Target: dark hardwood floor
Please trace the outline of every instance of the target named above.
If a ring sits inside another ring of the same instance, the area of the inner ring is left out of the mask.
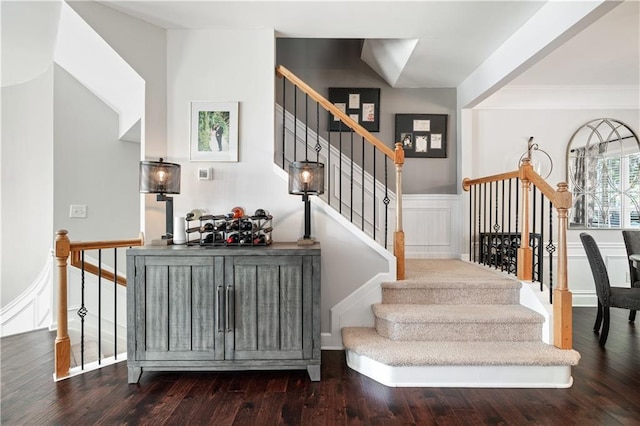
[[[574,346],[582,355],[579,365],[573,369],[574,386],[567,389],[388,388],[347,368],[343,351],[322,351],[322,382],[310,382],[305,371],[231,372],[218,373],[170,372],[146,372],[138,385],[127,385],[127,363],[117,364],[57,383],[53,382],[53,333],[38,331],[1,339],[1,425],[92,425],[96,424],[207,425],[318,425],[354,424],[377,425],[476,425],[497,424],[520,425],[640,425],[640,340],[634,325],[627,322],[627,311],[612,309],[611,329],[606,348],[600,348],[592,328],[596,308],[574,308]]]

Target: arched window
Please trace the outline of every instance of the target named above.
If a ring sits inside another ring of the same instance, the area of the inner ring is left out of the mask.
[[[573,135],[567,149],[567,180],[573,196],[573,206],[570,213],[569,227],[573,229],[607,229],[640,228],[640,143],[637,136],[625,123],[612,119],[596,119],[582,126]]]

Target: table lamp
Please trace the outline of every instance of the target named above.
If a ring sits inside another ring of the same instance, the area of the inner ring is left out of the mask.
[[[164,162],[163,157],[158,161],[140,161],[140,193],[146,193],[157,194],[157,201],[162,201],[166,203],[166,234],[162,236],[160,240],[152,240],[152,245],[168,245],[173,243],[173,197],[166,196],[169,194],[180,194],[180,164]]]
[[[324,163],[305,161],[299,161],[297,162],[291,162],[289,166],[289,193],[295,195],[301,195],[305,206],[305,214],[304,237],[298,240],[299,245],[313,244],[315,241],[310,235],[311,231],[310,204],[309,195],[319,195],[324,193]]]

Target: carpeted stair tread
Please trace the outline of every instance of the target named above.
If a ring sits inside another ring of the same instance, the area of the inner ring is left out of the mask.
[[[519,290],[521,287],[521,282],[509,279],[478,279],[471,277],[448,276],[446,277],[426,277],[409,279],[402,281],[384,282],[380,285],[384,289],[463,289],[467,290],[480,289],[490,289]]]
[[[517,281],[512,277],[502,272],[459,260],[447,259],[408,259],[406,263],[406,277],[407,281],[411,281],[415,279],[430,281],[455,282],[469,277],[471,281],[485,281],[489,282],[502,281]]]
[[[375,317],[397,323],[431,323],[436,322],[455,323],[502,323],[506,322],[517,323],[544,323],[544,316],[521,305],[426,305],[404,304],[374,304],[372,307]]]
[[[579,353],[574,350],[562,350],[540,341],[534,342],[492,342],[444,341],[392,341],[379,335],[374,328],[362,327],[346,327],[341,330],[345,349],[391,366],[434,366],[439,365],[482,366],[570,366],[577,365],[580,357]]]

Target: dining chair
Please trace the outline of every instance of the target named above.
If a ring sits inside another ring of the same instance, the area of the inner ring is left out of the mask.
[[[595,284],[598,301],[598,309],[596,319],[594,326],[594,332],[600,333],[599,344],[604,347],[608,336],[610,317],[608,308],[613,307],[634,310],[640,309],[640,288],[631,288],[611,286],[605,264],[598,247],[594,239],[590,234],[584,232],[579,235],[583,245],[590,265]]]
[[[640,230],[623,230],[622,232],[627,254],[628,257],[632,254],[640,254]],[[640,288],[640,271],[634,267],[633,263],[629,258],[629,274],[631,287]],[[636,315],[636,310],[631,310],[629,314],[629,322],[634,322]]]

